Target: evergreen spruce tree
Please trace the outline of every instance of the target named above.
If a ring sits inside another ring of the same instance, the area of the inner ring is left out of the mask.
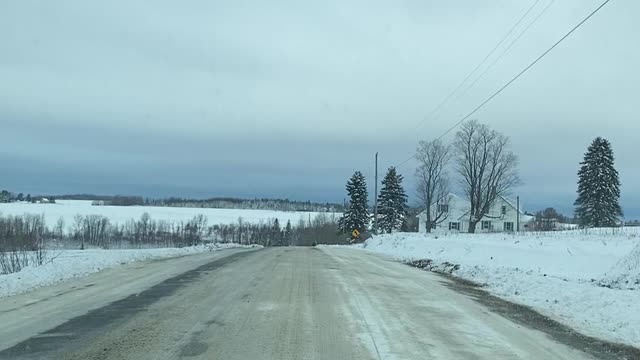
[[[292,226],[290,220],[288,220],[285,227],[283,235],[284,241],[284,246],[288,246],[292,245],[293,241],[293,233]]]
[[[350,233],[354,230],[361,232],[365,231],[369,223],[368,201],[367,198],[368,195],[366,182],[365,178],[361,172],[356,171],[347,183],[346,188],[350,200],[341,218],[339,219],[338,226],[340,230],[345,233]]]
[[[378,227],[382,232],[390,233],[401,228],[407,213],[407,196],[402,186],[403,176],[398,174],[395,167],[390,167],[382,182],[383,186],[378,197]]]
[[[578,185],[578,197],[575,202],[576,210],[576,216],[582,226],[599,227],[607,227],[616,226],[623,214],[619,204],[620,190],[620,184],[618,173],[614,167],[614,156],[610,143],[605,139],[598,137],[592,143],[586,152],[578,174],[579,178]]]
[[[5,203],[6,203],[10,202],[11,196],[10,192],[6,190],[2,190],[0,193],[0,202]]]
[[[277,217],[274,221],[273,225],[271,230],[272,246],[281,246],[283,245],[282,240],[283,238],[281,228],[278,220]]]

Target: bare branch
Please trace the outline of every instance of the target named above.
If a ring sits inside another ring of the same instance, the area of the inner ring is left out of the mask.
[[[416,158],[419,162],[419,166],[416,170],[417,184],[417,195],[426,211],[427,219],[426,223],[427,232],[430,232],[433,225],[444,220],[444,216],[440,214],[437,205],[436,210],[432,213],[432,205],[447,195],[449,191],[449,180],[446,171],[446,167],[451,157],[450,145],[445,145],[439,140],[435,140],[430,142],[424,141],[420,142],[416,152]]]
[[[520,183],[518,172],[518,160],[516,155],[508,150],[509,138],[485,125],[474,120],[464,123],[458,132],[454,143],[457,167],[457,172],[462,176],[461,183],[464,193],[470,201],[470,220],[469,232],[474,232],[476,225],[488,212],[491,206],[498,197],[508,194],[512,188]]]

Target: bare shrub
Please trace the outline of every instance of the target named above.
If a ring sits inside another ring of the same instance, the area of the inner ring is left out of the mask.
[[[27,214],[20,216],[0,217],[0,274],[5,274],[17,272],[26,266],[35,265],[42,265],[46,260],[46,238],[45,236],[47,231],[43,215],[34,215]]]

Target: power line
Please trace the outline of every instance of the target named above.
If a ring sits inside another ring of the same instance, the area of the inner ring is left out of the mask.
[[[607,4],[612,0],[606,0],[586,17],[576,25],[556,42],[533,61],[515,76],[496,91],[490,96],[452,126],[441,135],[434,140],[438,140],[445,136],[469,118],[519,78],[556,47],[587,21]],[[395,167],[400,167],[415,157],[415,153],[413,155],[397,165]]]
[[[432,118],[449,100],[452,96],[456,94],[462,87],[485,63],[513,32],[528,15],[532,10],[539,2],[541,0],[535,0],[533,3],[511,28],[494,47],[474,69],[458,84],[456,88],[451,92],[434,108],[432,110],[416,127],[416,129],[418,128],[428,120]]]
[[[463,90],[462,95],[463,95],[470,89],[480,80],[481,80],[488,71],[505,56],[517,41],[543,16],[551,5],[555,2],[555,0],[551,0],[534,19],[534,20],[525,27],[518,35],[504,50],[489,66],[485,68],[481,74],[468,86]]]

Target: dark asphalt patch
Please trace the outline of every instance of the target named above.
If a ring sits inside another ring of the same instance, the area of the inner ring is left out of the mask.
[[[209,326],[214,326],[212,325],[221,326],[219,327],[225,326],[225,323],[217,319],[213,319],[208,321],[205,323]]]
[[[0,352],[0,359],[50,359],[52,353],[80,342],[84,337],[91,338],[89,334],[97,331],[102,328],[130,318],[146,309],[151,305],[161,299],[171,295],[182,288],[197,280],[206,273],[224,266],[254,253],[254,251],[243,251],[218,259],[199,267],[166,280],[146,290],[117,301],[98,309],[93,310],[84,315],[76,317],[56,327]]]
[[[193,340],[195,341],[192,341],[184,347],[182,349],[180,355],[183,357],[195,357],[204,354],[208,349],[208,345],[199,341]]]
[[[455,291],[466,295],[486,307],[493,312],[529,328],[545,333],[553,339],[560,343],[582,351],[599,359],[610,360],[625,360],[640,359],[640,349],[625,345],[606,341],[584,335],[556,321],[537,312],[529,307],[513,303],[492,295],[476,283],[455,277],[448,272],[432,271],[435,273],[448,279],[450,281],[442,281],[442,284]],[[420,262],[415,264],[407,263],[409,265],[427,270],[430,267],[416,266],[424,264]]]

